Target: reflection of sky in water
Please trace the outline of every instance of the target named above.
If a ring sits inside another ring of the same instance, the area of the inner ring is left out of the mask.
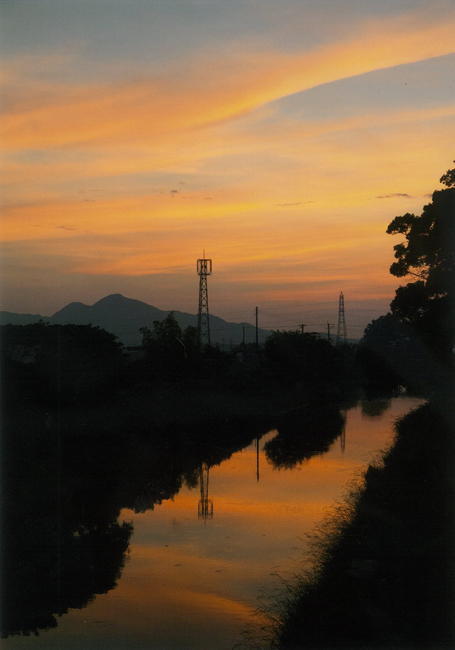
[[[138,648],[176,649],[197,648],[231,648],[241,632],[251,621],[260,594],[278,585],[280,576],[291,576],[301,565],[306,536],[343,494],[349,481],[382,449],[387,447],[392,437],[394,421],[416,404],[416,400],[403,398],[392,401],[391,407],[378,417],[367,416],[357,407],[347,412],[345,453],[338,438],[326,454],[314,457],[291,470],[274,468],[263,455],[263,445],[275,434],[269,433],[260,440],[260,481],[256,479],[256,443],[252,444],[223,463],[210,469],[209,495],[214,505],[214,518],[205,522],[198,518],[199,487],[191,489],[185,486],[175,498],[140,515],[124,509],[119,519],[133,520],[134,532],[129,557],[117,588],[95,600],[83,610],[72,610],[60,619],[58,629],[40,633],[39,637],[11,638],[5,642],[5,648],[116,648],[124,650]]]

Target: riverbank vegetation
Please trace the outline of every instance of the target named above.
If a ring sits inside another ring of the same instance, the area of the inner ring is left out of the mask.
[[[453,648],[454,636],[453,612],[455,607],[454,588],[455,565],[454,558],[455,485],[453,476],[454,448],[454,433],[446,409],[442,413],[435,404],[426,404],[404,417],[397,425],[396,443],[382,461],[369,467],[365,477],[365,487],[352,492],[344,505],[340,507],[335,517],[323,525],[312,542],[316,562],[312,572],[290,586],[273,640],[273,647],[290,649],[311,648]]]

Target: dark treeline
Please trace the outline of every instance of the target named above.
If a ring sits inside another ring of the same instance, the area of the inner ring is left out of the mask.
[[[190,327],[182,331],[171,313],[164,321],[155,322],[151,328],[143,328],[143,348],[134,351],[125,350],[111,334],[92,326],[32,324],[23,326],[7,325],[2,328],[2,365],[4,381],[4,409],[13,411],[26,405],[44,406],[50,411],[71,411],[76,420],[88,410],[99,420],[97,429],[129,432],[149,426],[153,430],[192,427],[198,423],[207,428],[265,417],[269,418],[289,409],[320,402],[329,403],[336,409],[347,400],[352,401],[359,393],[361,381],[354,345],[336,346],[314,335],[295,332],[274,332],[259,349],[254,345],[239,346],[228,352],[209,346],[198,347],[196,330]]]
[[[269,386],[275,389],[280,385],[287,390],[297,386],[304,395],[326,394],[348,379],[354,369],[355,353],[352,346],[335,347],[317,335],[294,332],[274,332],[259,349],[253,344],[240,346],[228,352],[213,346],[199,346],[197,342],[197,330],[191,326],[182,331],[172,313],[165,320],[155,322],[151,328],[142,327],[143,347],[132,351],[124,350],[114,336],[99,328],[88,325],[50,325],[42,322],[28,325],[5,325],[1,329],[3,375],[8,378],[4,385],[4,394],[7,402],[16,398],[55,405],[85,404],[119,396],[145,386],[153,391],[164,387],[174,387],[180,390],[195,388],[223,389],[227,391],[261,393]]]

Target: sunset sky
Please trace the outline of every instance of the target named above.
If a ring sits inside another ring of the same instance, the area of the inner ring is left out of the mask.
[[[455,0],[48,0],[3,0],[0,4],[2,199],[2,310],[51,314],[73,300],[91,304],[109,293],[121,293],[165,309],[197,311],[196,259],[205,251],[213,260],[214,273],[209,285],[210,312],[230,320],[252,320],[258,304],[263,327],[295,328],[301,321],[316,329],[328,319],[335,323],[339,290],[345,291],[349,335],[358,337],[367,322],[385,312],[399,280],[388,275],[395,240],[384,231],[395,215],[420,211],[455,156]]]

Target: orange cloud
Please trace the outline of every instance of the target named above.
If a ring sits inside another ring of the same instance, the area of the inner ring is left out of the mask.
[[[455,18],[450,14],[438,23],[421,22],[408,16],[365,26],[348,40],[320,47],[312,51],[292,55],[279,52],[242,52],[236,55],[229,53],[200,57],[168,75],[171,80],[159,78],[99,86],[78,87],[72,86],[55,87],[35,101],[12,109],[3,119],[0,137],[5,148],[13,150],[34,147],[59,147],[78,144],[89,145],[100,142],[112,145],[120,141],[160,138],[169,132],[199,128],[236,117],[283,96],[336,80],[382,68],[398,65],[452,52]]]
[[[54,186],[59,181],[109,177],[113,176],[167,171],[182,174],[193,174],[199,172],[204,163],[208,164],[227,155],[231,157],[246,155],[270,155],[274,149],[282,156],[298,159],[302,154],[295,149],[295,141],[305,142],[306,151],[315,149],[314,140],[321,137],[357,131],[357,139],[363,140],[361,130],[382,129],[395,129],[403,126],[407,129],[416,123],[442,121],[455,117],[455,105],[423,109],[372,112],[359,116],[332,120],[288,122],[284,115],[278,124],[248,124],[217,125],[205,130],[201,138],[192,132],[167,133],[158,135],[151,150],[148,140],[118,146],[115,150],[92,148],[89,155],[83,154],[78,147],[73,154],[21,162],[5,158],[1,166],[4,181],[12,187],[20,188],[22,198],[33,192],[26,183],[39,184],[41,195],[43,184],[50,183]],[[221,146],[219,142],[229,142],[228,146]],[[266,187],[263,192],[269,194],[270,190]],[[302,204],[295,201],[295,206]]]
[[[255,155],[260,164],[251,169],[252,159],[207,159],[207,169],[200,170],[215,188],[202,191],[183,187],[178,194],[170,195],[169,189],[149,192],[145,180],[138,192],[126,182],[120,189],[114,180],[99,193],[88,191],[73,199],[78,187],[51,185],[54,179],[53,166],[48,169],[49,178],[47,186],[41,179],[35,186],[32,181],[34,165],[30,165],[22,183],[17,169],[17,191],[21,191],[20,202],[3,205],[2,236],[5,241],[61,238],[64,233],[68,237],[78,237],[85,232],[109,235],[138,232],[136,244],[140,250],[143,233],[172,234],[174,247],[199,240],[201,227],[206,227],[213,248],[228,254],[235,253],[236,259],[272,256],[285,244],[287,254],[306,252],[311,238],[317,235],[318,247],[339,247],[342,241],[383,232],[395,209],[419,210],[423,202],[422,194],[428,187],[428,180],[444,159],[450,160],[451,141],[446,136],[452,125],[445,117],[432,122],[399,124],[387,129],[376,126],[353,139],[348,131],[334,138],[329,135],[307,140],[303,157],[301,148],[295,146],[297,135],[284,129],[281,137],[264,133],[266,145],[258,143]],[[411,203],[393,199],[386,206],[375,200],[375,196],[404,191],[415,197]],[[240,133],[232,136],[234,150],[238,141],[239,156],[255,150],[256,143],[243,142]],[[240,250],[236,244],[236,228],[241,228],[245,244]],[[123,261],[128,267],[128,273],[146,271],[142,262],[134,272],[130,261]],[[432,143],[426,149],[425,161],[420,157],[423,140]],[[290,200],[295,203],[293,208],[284,209],[276,205]],[[285,157],[285,167],[281,167],[278,152]],[[96,176],[96,166],[93,162],[90,173]],[[197,155],[207,155],[202,145]],[[396,171],[391,182],[391,169]],[[188,234],[190,224],[194,235]],[[368,220],[362,217],[368,211]]]

